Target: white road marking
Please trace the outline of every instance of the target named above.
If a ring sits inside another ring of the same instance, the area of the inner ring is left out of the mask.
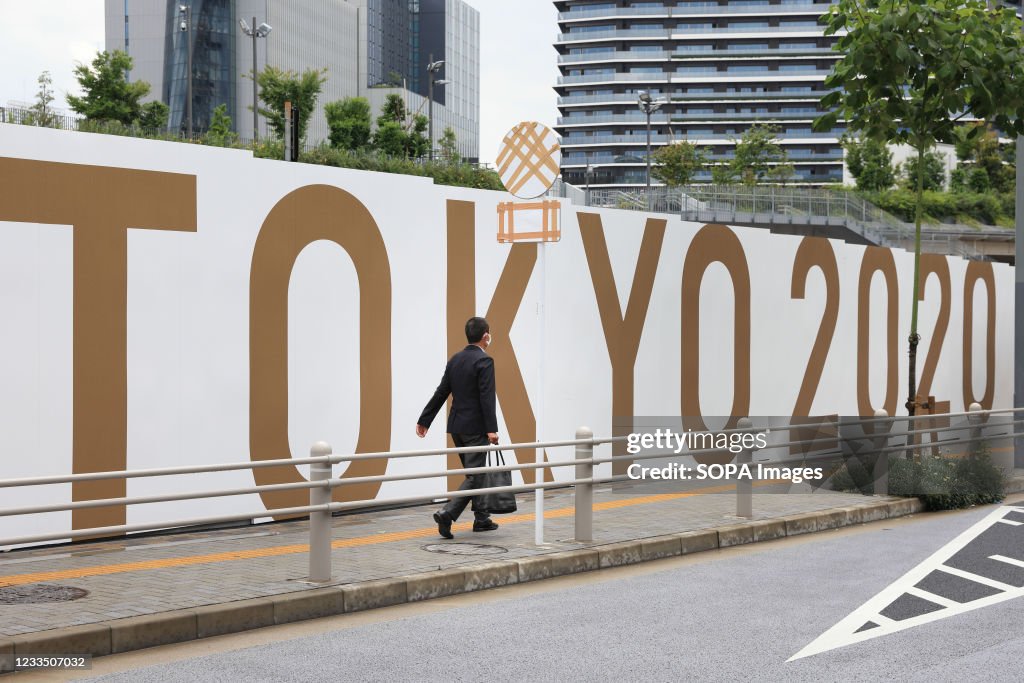
[[[963,604],[952,600],[948,599],[925,590],[913,586],[906,589],[906,593],[939,605],[948,608],[954,608]]]
[[[944,565],[937,568],[939,571],[970,580],[986,586],[1004,591],[1011,591],[1016,590],[1016,587],[998,581],[990,578],[978,575],[962,570]]]
[[[988,558],[1016,566],[1024,568],[1024,561],[1019,560],[996,554]]]
[[[1019,509],[1012,506],[1002,506],[965,531],[948,544],[937,551],[828,630],[789,659],[791,661],[911,628],[1019,597],[1024,597],[1024,589],[1004,584],[964,571],[948,567],[943,564],[986,530],[995,524],[1010,511]],[[946,600],[940,601],[926,592],[915,588],[916,584],[937,569],[988,586],[1002,589],[1000,593],[961,604]],[[901,596],[908,593],[944,605],[941,609],[898,621],[884,618],[880,613]],[[869,621],[879,625],[864,631],[856,632]],[[1001,556],[992,556],[1001,561],[1010,560],[1009,564],[1024,564]]]

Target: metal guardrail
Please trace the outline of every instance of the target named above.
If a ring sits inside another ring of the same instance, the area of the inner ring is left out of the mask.
[[[572,479],[505,487],[480,488],[445,492],[443,498],[471,497],[494,492],[533,492],[537,495],[536,539],[543,539],[543,491],[552,488],[574,487],[574,529],[576,541],[593,541],[593,485],[630,480],[629,474],[595,477],[593,467],[605,463],[659,459],[681,453],[657,452],[622,456],[594,457],[594,446],[626,441],[628,436],[596,438],[588,427],[579,427],[575,439],[502,445],[334,455],[329,445],[320,441],[312,446],[310,457],[235,463],[24,478],[0,480],[0,489],[88,481],[220,472],[300,464],[310,464],[310,481],[175,494],[93,500],[2,509],[0,516],[28,515],[85,508],[202,499],[286,490],[307,489],[310,493],[309,504],[244,513],[26,535],[0,539],[0,547],[88,537],[112,536],[154,530],[252,520],[260,518],[310,515],[310,581],[329,582],[331,573],[331,514],[343,511],[436,501],[439,497],[436,493],[381,499],[331,502],[332,488],[368,483],[444,478],[448,476],[574,467]],[[995,438],[1009,438],[1024,435],[1016,429],[1024,420],[1015,418],[1024,408],[984,410],[976,403],[965,413],[893,418],[878,410],[874,417],[842,422],[844,426],[869,426],[877,453],[908,452],[945,446],[960,446]],[[573,460],[440,470],[429,472],[355,477],[347,479],[331,477],[332,465],[375,459],[404,458],[513,449],[544,449],[570,446],[575,448]],[[753,515],[752,482],[741,480],[736,483],[737,516],[749,518]],[[984,434],[983,429],[993,415],[1012,415],[1010,433]],[[888,458],[878,458],[875,474],[876,493],[886,494]],[[820,439],[794,438],[786,442],[769,444],[767,449],[776,450],[821,443]],[[779,465],[791,462],[806,462],[819,458],[836,456],[832,454],[757,461]],[[750,433],[753,428],[749,418],[741,418],[736,429],[716,431],[720,434]],[[798,423],[770,427],[773,432],[806,430],[815,424]],[[969,425],[967,438],[957,437],[965,428],[948,422],[953,417],[968,417]],[[746,449],[735,455],[737,464],[752,464],[754,449]],[[891,428],[898,420],[908,420],[909,430],[893,432]],[[945,429],[954,432],[954,438],[936,441],[934,436]],[[905,437],[907,442],[890,447],[890,439]],[[933,435],[932,442],[916,443],[923,434]],[[946,419],[947,426],[935,426],[936,419]],[[929,421],[919,430],[917,420]]]
[[[672,213],[678,213],[683,220],[732,224],[807,225],[844,227],[873,245],[902,249],[913,248],[915,228],[850,191],[774,185],[748,186],[726,185],[703,185],[674,188],[664,186],[652,187],[649,196],[644,188],[627,190],[595,189],[590,192],[590,206]],[[922,226],[922,250],[926,253],[939,253],[960,256],[967,259],[982,260],[987,256],[970,241],[963,238],[964,234],[983,234],[968,225]],[[802,182],[802,178],[795,178],[793,182]]]

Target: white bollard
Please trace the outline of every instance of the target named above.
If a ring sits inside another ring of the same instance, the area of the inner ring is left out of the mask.
[[[971,425],[969,434],[971,441],[968,446],[968,455],[973,458],[981,450],[981,441],[983,416],[980,414],[984,408],[977,402],[972,402],[968,408],[968,412],[971,413],[968,417],[968,421]]]
[[[309,540],[309,582],[324,583],[331,580],[331,511],[326,510],[311,512],[309,518],[310,533]],[[329,505],[331,501],[331,490],[329,486],[310,488],[310,506]],[[310,482],[330,480],[332,470],[329,462],[310,464]],[[311,448],[310,457],[323,457],[331,455],[332,449],[327,442],[317,442]]]
[[[739,478],[736,487],[737,493],[736,516],[749,519],[753,518],[752,503],[752,480],[747,478]],[[737,464],[741,465],[750,465],[752,462],[752,449],[744,448],[737,456]],[[747,430],[752,428],[752,421],[747,417],[742,417],[737,422],[737,428]]]
[[[887,446],[892,422],[873,422],[872,426],[875,436],[875,446],[877,457],[874,467],[874,495],[884,496],[888,495],[889,454],[881,451]],[[874,414],[875,419],[890,417],[885,409],[877,409]]]
[[[584,484],[576,483],[574,492],[575,538],[576,542],[593,540],[593,485],[589,483]],[[593,455],[593,443],[589,444],[578,444],[575,449],[575,460],[591,460]],[[576,480],[593,478],[593,466],[590,462],[575,465],[575,476]],[[584,425],[576,430],[576,440],[593,439],[593,431]]]

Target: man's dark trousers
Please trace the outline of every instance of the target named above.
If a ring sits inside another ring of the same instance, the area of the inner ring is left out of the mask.
[[[456,434],[451,434],[455,447],[486,446],[489,442],[486,434]],[[485,467],[487,459],[487,451],[458,454],[464,468]],[[453,521],[457,520],[471,500],[469,497],[457,497],[449,500],[444,509]],[[486,487],[486,473],[467,475],[459,489],[460,491]],[[482,497],[472,497],[475,521],[483,521],[488,519],[488,511],[484,508]]]

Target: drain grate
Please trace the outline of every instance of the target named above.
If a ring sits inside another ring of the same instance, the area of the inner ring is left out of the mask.
[[[67,586],[35,584],[35,585],[0,588],[0,604],[10,605],[61,602],[77,600],[88,595],[88,590]]]
[[[470,555],[493,555],[507,552],[506,548],[498,546],[472,543],[437,543],[423,546],[423,550],[441,554]]]

